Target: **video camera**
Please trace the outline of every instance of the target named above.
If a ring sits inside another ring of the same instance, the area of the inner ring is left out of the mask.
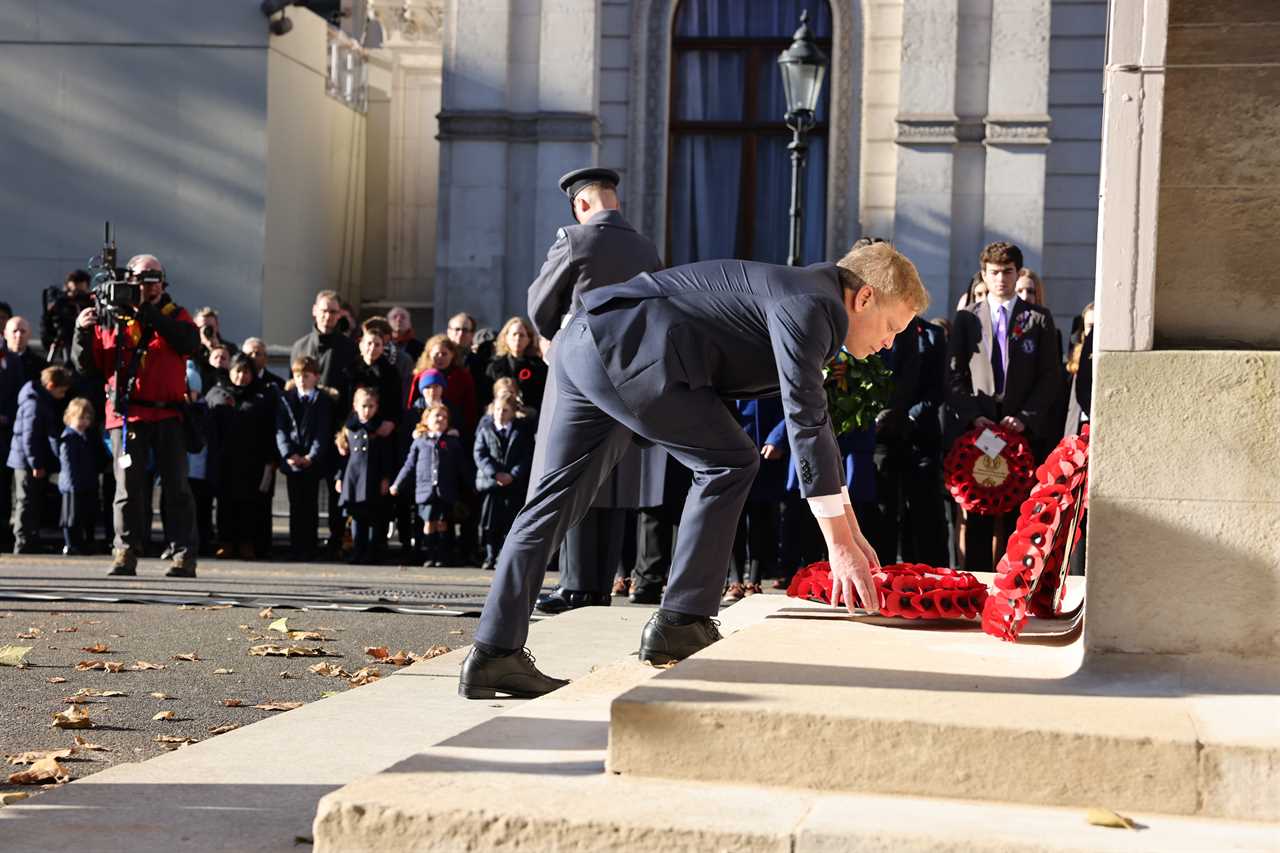
[[[105,226],[104,244],[101,254],[90,259],[89,267],[92,277],[90,292],[93,297],[99,325],[110,328],[118,319],[134,317],[142,300],[142,283],[152,281],[161,281],[164,275],[158,270],[145,271],[131,280],[127,270],[117,266],[117,247],[108,221]]]

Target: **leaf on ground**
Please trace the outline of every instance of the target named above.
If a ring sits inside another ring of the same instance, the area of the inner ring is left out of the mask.
[[[312,630],[294,630],[288,632],[289,639],[303,641],[323,641],[329,639],[320,632]]]
[[[174,720],[176,716],[175,712],[171,710],[167,710],[156,713],[151,719],[154,721],[167,721]]]
[[[54,714],[53,713],[51,727],[66,729],[75,729],[92,728],[94,725],[88,713],[79,705],[72,705],[65,710]]]
[[[177,661],[196,662],[201,660],[197,653],[193,652],[192,653],[182,654],[177,654],[173,656],[173,660]]]
[[[46,683],[55,684],[64,683],[68,680],[66,678],[59,676],[54,676],[46,679]]]
[[[353,686],[361,686],[378,680],[382,677],[380,672],[366,667],[358,670],[350,676],[349,683]]]
[[[339,695],[342,691],[326,691],[321,694],[321,698],[330,698]]]
[[[1111,810],[1102,808],[1090,808],[1086,814],[1086,820],[1091,825],[1110,828],[1129,829],[1134,829],[1135,825],[1132,820]]]
[[[17,639],[35,639],[40,638],[43,634],[41,629],[33,626],[28,629],[28,631],[17,634]]]
[[[94,695],[106,698],[117,697],[126,697],[128,694],[122,691],[116,690],[106,690],[108,691],[95,692]]]
[[[152,663],[146,661],[138,660],[130,669],[135,671],[156,670],[160,670],[165,669],[165,665]]]
[[[71,780],[69,772],[54,757],[50,756],[33,763],[28,770],[16,772],[9,775],[7,781],[11,784],[32,784],[63,783]]]
[[[247,653],[251,656],[274,656],[299,657],[330,656],[331,653],[320,647],[310,647],[293,645],[285,646],[274,644],[262,644],[251,647]]]
[[[0,645],[0,666],[17,666],[23,663],[25,656],[30,652],[33,647],[29,646],[5,645]]]
[[[213,735],[220,735],[234,730],[240,727],[239,724],[226,724],[209,728],[209,733]]]
[[[272,631],[276,631],[282,633],[288,633],[289,629],[287,625],[287,617],[282,617],[277,619],[276,619],[268,625],[267,630]]]
[[[305,703],[301,702],[265,702],[252,706],[256,709],[268,711],[286,711],[295,709],[300,707]]]
[[[12,792],[0,792],[0,806],[4,806],[29,798],[30,794],[26,792],[21,792],[16,791]]]
[[[229,668],[218,668],[213,671],[212,675],[222,675],[233,674],[235,671]]]
[[[422,661],[429,660],[448,653],[453,650],[449,646],[441,644],[434,644],[421,654],[411,656],[414,661]]]
[[[387,646],[381,646],[377,647],[366,647],[364,651],[366,655],[375,659],[376,660],[382,660],[390,656],[390,652]]]
[[[104,671],[111,673],[119,673],[123,671],[125,667],[122,661],[105,661],[103,667]]]
[[[105,669],[105,662],[100,660],[85,660],[77,663],[74,668],[79,671],[101,670]]]
[[[74,741],[77,749],[82,749],[88,751],[103,751],[105,752],[114,751],[111,747],[91,743],[81,736],[74,736]]]
[[[449,635],[455,635],[460,636],[464,634],[464,631],[461,629],[455,629],[448,632]]]
[[[80,648],[83,651],[95,654],[99,654],[106,653],[110,651],[109,645],[103,642],[99,642],[88,646]]]
[[[153,692],[149,694],[152,698],[162,700],[166,700],[172,698],[168,694],[161,692]]]
[[[407,665],[413,662],[412,654],[402,649],[392,655],[377,662],[392,665],[399,667]]]
[[[268,619],[274,618],[273,608],[267,607],[258,612],[259,618]]]
[[[342,668],[326,662],[321,662],[308,667],[308,671],[323,677],[349,677],[349,674]]]
[[[163,745],[168,749],[175,749],[198,742],[196,740],[188,737],[169,735],[159,735],[154,738],[155,742]]]
[[[74,626],[70,626],[66,627],[61,627],[55,628],[55,633],[74,633],[78,632],[78,627]]]
[[[29,765],[48,758],[67,758],[74,754],[75,748],[68,747],[54,750],[38,750],[6,755],[6,760],[12,765]]]
[[[241,707],[243,704],[242,700],[235,698],[222,699],[222,705],[228,707]]]
[[[297,676],[287,671],[281,671],[278,676],[282,679],[295,679]]]
[[[223,604],[210,605],[204,608],[204,609],[212,611],[224,610],[231,609],[234,605],[225,603]]]

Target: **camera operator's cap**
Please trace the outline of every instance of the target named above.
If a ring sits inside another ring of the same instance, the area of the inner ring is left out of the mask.
[[[597,167],[589,167],[572,171],[561,177],[559,181],[559,186],[566,194],[572,204],[577,194],[591,184],[601,183],[616,188],[620,181],[620,177],[616,171],[607,168]]]

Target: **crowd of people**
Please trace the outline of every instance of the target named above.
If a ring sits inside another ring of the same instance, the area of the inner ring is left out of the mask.
[[[334,291],[320,291],[313,302],[311,331],[291,345],[287,376],[270,370],[267,343],[252,336],[238,345],[225,339],[215,307],[188,313],[172,300],[160,261],[144,254],[129,262],[130,277],[143,288],[138,313],[105,324],[88,297],[88,275],[74,270],[41,319],[41,348],[32,345],[30,322],[0,303],[4,340],[0,355],[0,512],[10,519],[13,552],[98,553],[100,528],[113,548],[112,574],[132,574],[149,546],[154,488],[159,484],[165,558],[172,560],[171,576],[193,576],[199,556],[478,566],[491,569],[528,491],[539,415],[548,381],[547,342],[523,317],[511,317],[495,333],[464,312],[449,318],[442,331],[421,339],[404,307],[361,319]],[[1045,284],[1010,243],[993,243],[982,250],[977,271],[953,318],[916,319],[879,355],[894,378],[890,398],[871,426],[838,436],[848,489],[859,523],[885,564],[901,560],[990,571],[1016,518],[964,515],[948,498],[942,486],[942,461],[951,442],[973,426],[994,423],[1025,435],[1039,458],[1086,419],[1092,308],[1086,308],[1064,342],[1046,307]],[[794,569],[824,556],[816,523],[801,497],[778,399],[725,401],[760,452],[761,464],[739,524],[724,594],[736,599],[786,584]],[[621,546],[604,549],[617,594],[652,595],[653,575],[668,563],[690,475],[669,457],[657,505],[619,510]],[[289,508],[287,549],[273,541],[272,502],[281,477]],[[61,546],[42,541],[40,532],[61,525]],[[649,541],[659,542],[667,554],[643,554]],[[644,526],[666,527],[666,536],[646,537]]]

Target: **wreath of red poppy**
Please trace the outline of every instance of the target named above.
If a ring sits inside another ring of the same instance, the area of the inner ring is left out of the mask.
[[[1034,460],[1026,439],[1020,434],[994,424],[986,427],[976,427],[957,439],[944,461],[945,486],[958,504],[966,511],[983,515],[999,515],[1015,509],[1034,484]],[[977,440],[988,430],[1005,442],[1004,448],[995,456],[989,456],[978,447]]]
[[[987,599],[982,612],[982,625],[985,632],[1004,640],[1016,641],[1030,616],[1052,617],[1061,613],[1064,574],[1071,554],[1081,538],[1081,522],[1087,509],[1087,480],[1089,436],[1087,426],[1082,434],[1065,437],[1036,472],[1036,482],[1029,497],[1021,506],[1016,528],[997,567],[994,582],[995,589]]]
[[[533,374],[530,368],[522,368],[517,375],[517,379],[522,382],[531,379]]]
[[[879,615],[908,619],[976,618],[983,610],[988,594],[987,588],[972,574],[947,568],[936,568],[921,564],[900,563],[880,568],[873,576],[877,588]],[[798,569],[787,591],[788,596],[831,604],[832,584],[829,562],[819,561]]]

